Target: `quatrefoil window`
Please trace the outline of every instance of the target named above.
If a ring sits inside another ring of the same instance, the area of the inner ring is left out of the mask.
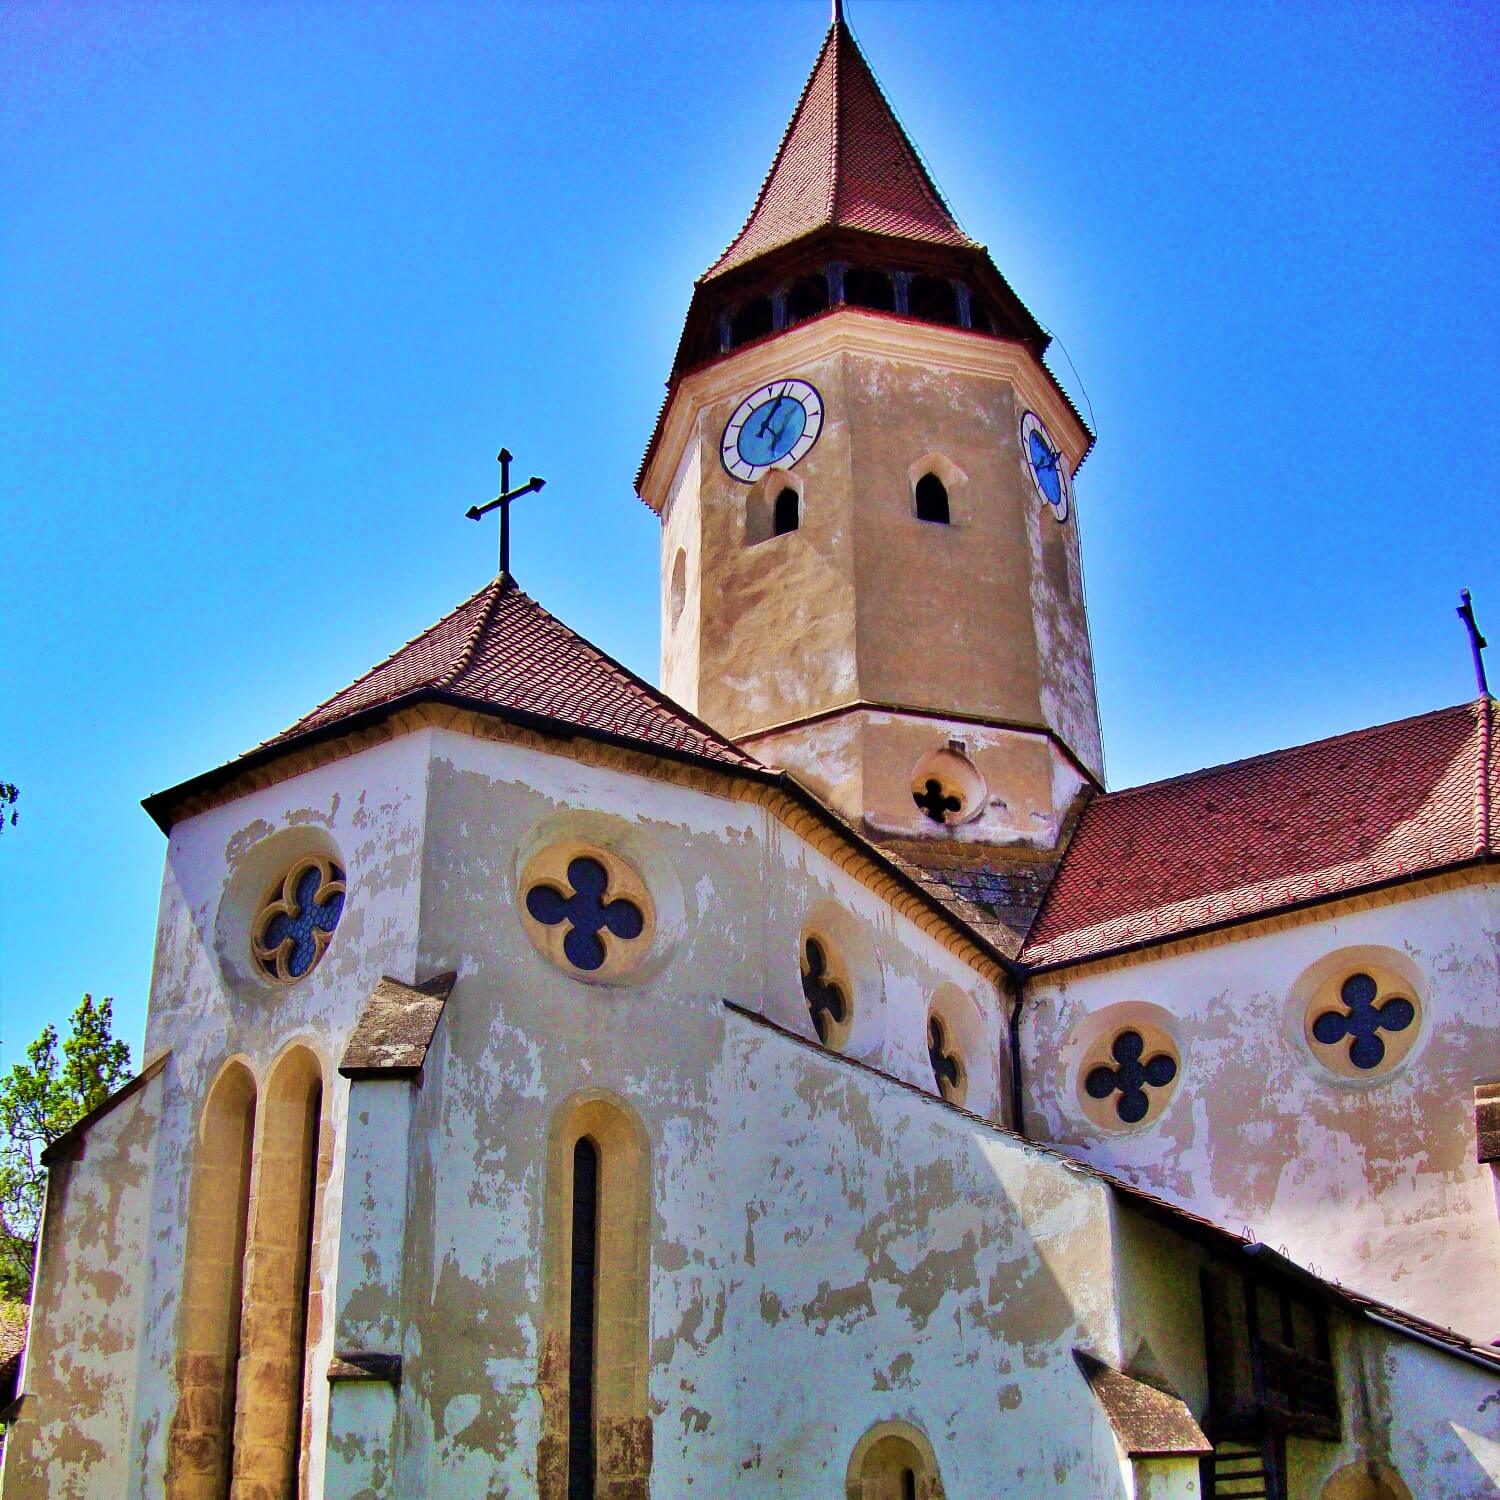
[[[645,916],[639,904],[620,895],[606,900],[611,876],[602,861],[583,854],[568,862],[566,876],[569,887],[566,891],[549,882],[538,882],[525,893],[526,909],[533,919],[547,927],[563,929],[562,950],[567,961],[578,970],[591,974],[601,969],[609,956],[608,937],[627,943],[640,939],[645,929]]]
[[[947,824],[950,815],[958,815],[963,809],[962,799],[947,790],[936,777],[928,777],[920,793],[914,792],[913,797],[915,805],[935,823]]]
[[[1084,1090],[1088,1097],[1102,1104],[1112,1101],[1113,1113],[1122,1124],[1139,1125],[1152,1111],[1158,1097],[1154,1092],[1165,1088],[1173,1082],[1178,1072],[1177,1062],[1168,1052],[1158,1050],[1147,1056],[1147,1043],[1139,1030],[1129,1028],[1116,1035],[1110,1049],[1113,1066],[1101,1063],[1089,1069],[1084,1080]]]
[[[1305,1037],[1315,1058],[1327,1071],[1351,1081],[1375,1081],[1394,1070],[1418,1042],[1423,1011],[1416,988],[1394,967],[1362,954],[1363,962],[1342,965],[1321,982],[1305,1003],[1304,1018]]]
[[[1381,1030],[1394,1033],[1406,1030],[1416,1019],[1414,1003],[1403,996],[1392,996],[1377,1006],[1378,985],[1369,974],[1357,973],[1345,980],[1340,989],[1340,998],[1348,1014],[1332,1009],[1324,1011],[1314,1019],[1312,1030],[1314,1038],[1324,1045],[1335,1045],[1349,1038],[1348,1059],[1355,1067],[1366,1071],[1379,1067],[1386,1057],[1386,1045],[1379,1035]]]
[[[307,975],[319,962],[342,915],[346,893],[345,871],[327,856],[308,856],[297,861],[266,897],[253,924],[251,945],[253,957],[263,976],[279,983],[290,983]]]
[[[810,936],[805,939],[801,975],[801,983],[812,1021],[821,1042],[826,1046],[838,1046],[847,1034],[852,1017],[852,1006],[847,983],[837,976],[829,950],[819,938]]]
[[[939,1015],[933,1013],[928,1019],[928,1054],[938,1092],[944,1100],[962,1105],[966,1092],[966,1075],[961,1056],[956,1046],[951,1044],[947,1025]]]

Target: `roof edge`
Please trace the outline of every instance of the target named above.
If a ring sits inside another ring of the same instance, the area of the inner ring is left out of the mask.
[[[753,763],[738,764],[469,697],[432,686],[422,686],[409,693],[293,737],[263,746],[219,767],[143,799],[142,806],[163,833],[169,836],[174,825],[173,809],[188,798],[214,790],[247,773],[301,749],[354,734],[404,710],[427,703],[459,708],[560,740],[576,738],[612,745],[781,791],[843,841],[867,857],[940,921],[1007,976],[1016,976],[1019,965],[944,904],[875,844],[835,813],[818,796],[789,773]]]
[[[1477,869],[1497,862],[1493,853],[1482,853],[1462,859],[1404,872],[1383,879],[1285,902],[1121,944],[1068,958],[1032,963],[1022,957],[1016,961],[1021,977],[1028,979],[1192,938],[1223,931],[1288,914],[1412,884],[1469,869]]]
[[[170,1049],[160,1053],[134,1076],[86,1114],[41,1152],[39,1159],[43,1165],[50,1167],[60,1160],[79,1154],[88,1131],[127,1099],[142,1089],[162,1072],[171,1055]]]

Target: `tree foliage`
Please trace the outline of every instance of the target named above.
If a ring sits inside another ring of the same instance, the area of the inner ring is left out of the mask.
[[[0,1297],[29,1299],[35,1250],[46,1179],[41,1153],[129,1078],[130,1070],[129,1046],[112,1036],[112,998],[96,1001],[87,992],[71,1018],[70,1032],[59,1048],[58,1030],[49,1024],[27,1049],[25,1062],[15,1064],[0,1084]]]
[[[19,800],[20,793],[18,787],[12,783],[0,781],[0,832],[6,825],[15,826],[19,820],[15,805]]]

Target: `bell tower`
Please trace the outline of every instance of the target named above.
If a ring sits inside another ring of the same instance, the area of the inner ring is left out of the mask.
[[[980,246],[960,228],[902,129],[844,21],[834,19],[745,227],[695,286],[661,416],[638,477],[638,494],[662,519],[662,682],[666,691],[761,760],[787,768],[873,837],[1052,849],[1079,789],[1102,780],[1102,757],[1071,480],[1093,437],[1041,359],[1049,339]]]

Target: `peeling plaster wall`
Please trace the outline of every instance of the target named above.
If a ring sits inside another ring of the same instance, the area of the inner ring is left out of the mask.
[[[924,1023],[934,995],[973,1010],[964,1042],[991,1073],[987,1112],[1004,1119],[1004,1014],[991,984],[758,806],[563,755],[433,728],[387,742],[184,822],[169,849],[147,1046],[173,1049],[169,1070],[97,1126],[79,1166],[110,1227],[107,1260],[139,1268],[134,1287],[103,1304],[101,1269],[51,1278],[33,1356],[68,1379],[51,1327],[116,1339],[77,1378],[100,1383],[70,1418],[76,1434],[100,1424],[103,1466],[76,1459],[70,1434],[18,1426],[9,1464],[18,1475],[48,1456],[54,1472],[14,1483],[16,1494],[160,1494],[196,1123],[209,1086],[229,1057],[241,1058],[260,1081],[288,1043],[309,1043],[325,1061],[325,1149],[332,1148],[316,1267],[326,1309],[311,1356],[308,1496],[536,1494],[548,1132],[561,1104],[583,1090],[604,1090],[639,1117],[651,1160],[649,1382],[656,1495],[680,1495],[712,1475],[713,1494],[836,1494],[854,1444],[878,1420],[915,1422],[933,1443],[948,1492],[1122,1498],[1156,1479],[1132,1471],[1070,1354],[1080,1345],[1116,1366],[1149,1357],[1199,1410],[1202,1378],[1193,1246],[1122,1211],[1105,1185],[1034,1148],[726,1009],[726,997],[810,1040],[797,956],[808,923],[846,946],[856,1005],[847,1051],[931,1093]],[[604,848],[642,873],[656,909],[653,947],[638,969],[610,984],[591,984],[553,967],[521,924],[519,874],[539,849],[568,839]],[[349,876],[349,905],[325,959],[305,982],[275,989],[246,980],[237,914],[266,873],[309,837],[336,851]],[[365,1000],[383,972],[407,979],[459,971],[419,1083],[344,1084],[332,1071]],[[1407,1467],[1439,1452],[1446,1476],[1490,1429],[1476,1405],[1472,1442],[1439,1421],[1402,1346],[1380,1356],[1398,1413],[1391,1441]],[[400,1388],[340,1387],[333,1431],[324,1371],[334,1346],[404,1356]],[[68,1219],[52,1238],[74,1256],[92,1241]]]
[[[140,1461],[131,1430],[140,1356],[140,1333],[149,1280],[146,1251],[159,1119],[164,1097],[164,1075],[159,1074],[93,1125],[81,1156],[57,1162],[49,1176],[40,1262],[21,1389],[27,1395],[20,1418],[9,1427],[5,1444],[3,1490],[9,1500],[50,1497],[54,1500],[113,1500],[130,1492],[130,1477]]]
[[[1350,913],[1135,961],[1043,976],[1028,985],[1023,1045],[1029,1130],[1229,1227],[1250,1226],[1255,1236],[1330,1277],[1487,1342],[1500,1335],[1500,1228],[1490,1170],[1475,1162],[1473,1083],[1495,1075],[1500,1024],[1500,903],[1494,885],[1471,884],[1415,896],[1397,892]],[[1366,1087],[1338,1082],[1311,1056],[1301,1036],[1304,1003],[1294,989],[1312,965],[1343,949],[1353,958],[1381,949],[1400,955],[1416,975],[1424,1014],[1420,1038],[1403,1064],[1385,1081]],[[1161,1006],[1173,1018],[1183,1065],[1170,1102],[1155,1121],[1134,1132],[1106,1133],[1087,1123],[1079,1104],[1080,1034],[1112,1007],[1129,1001]]]
[[[1047,1339],[1108,1341],[1108,1216],[1102,1191],[1018,1146],[1003,1148],[944,1109],[917,1130],[920,1100],[727,1015],[720,1000],[728,995],[811,1037],[796,964],[803,921],[822,903],[833,903],[868,930],[875,983],[859,992],[851,1050],[931,1090],[924,1027],[929,996],[946,983],[974,1003],[997,1064],[1004,1022],[989,985],[759,809],[568,759],[438,733],[430,776],[419,969],[460,971],[415,1099],[403,1293],[407,1315],[396,1493],[532,1493],[541,1417],[538,1389],[547,1129],[557,1107],[580,1088],[608,1089],[641,1116],[653,1158],[651,1398],[656,1417],[656,1493],[681,1493],[688,1474],[718,1473],[727,1446],[744,1493],[775,1492],[773,1463],[818,1483],[837,1482],[854,1441],[871,1420],[920,1408],[923,1425],[963,1430],[937,1395],[913,1401],[924,1380],[901,1355],[914,1336],[940,1387],[967,1394],[976,1424],[1034,1394],[1036,1412],[1061,1399],[1078,1408],[1081,1426],[1003,1461],[1074,1472],[1080,1496],[1113,1464],[1076,1369],[1037,1351],[994,1353],[997,1299],[1016,1301],[1017,1329],[1047,1323]],[[589,838],[637,864],[651,884],[665,949],[636,982],[592,986],[564,975],[533,948],[517,915],[517,876],[537,842],[555,837]],[[769,1387],[804,1360],[766,1315],[777,1298],[789,1309],[825,1372],[829,1409],[838,1404],[837,1370],[850,1358],[881,1379],[804,1454],[797,1434],[751,1415],[764,1396],[742,1388],[758,1368]],[[970,1357],[1003,1362],[1008,1379],[976,1389]],[[759,1277],[733,1269],[756,1250],[785,1270]],[[957,1351],[951,1333],[976,1316],[988,1321]],[[890,1325],[862,1309],[875,1295],[892,1307]],[[850,1135],[849,1119],[870,1110],[879,1117]],[[946,1162],[950,1139],[960,1141],[965,1164]],[[1056,1283],[1070,1277],[1080,1313]]]
[[[111,1491],[145,1499],[161,1494],[168,1432],[176,1402],[174,1365],[195,1133],[210,1087],[226,1062],[237,1057],[252,1071],[261,1097],[273,1061],[295,1040],[310,1044],[323,1066],[322,1137],[333,1150],[313,1271],[314,1285],[322,1287],[322,1322],[308,1365],[314,1437],[308,1467],[309,1494],[320,1495],[328,1387],[323,1375],[333,1345],[332,1295],[338,1252],[347,1087],[333,1071],[363,1004],[383,973],[410,980],[415,962],[429,733],[421,731],[273,785],[181,822],[173,830],[167,851],[146,1042],[147,1057],[170,1047],[172,1058],[155,1141],[155,1172],[144,1252],[140,1383],[135,1402],[132,1488]],[[322,839],[346,869],[349,893],[339,927],[322,961],[305,980],[273,987],[250,977],[247,914],[306,839]]]

